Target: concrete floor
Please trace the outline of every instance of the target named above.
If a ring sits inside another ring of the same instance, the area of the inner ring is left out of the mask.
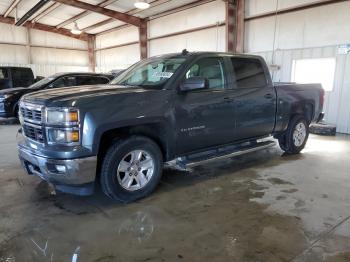
[[[275,148],[199,167],[190,172],[166,171],[158,190],[150,197],[136,203],[125,205],[114,203],[98,192],[92,197],[77,197],[63,194],[51,195],[48,187],[37,178],[26,175],[18,163],[15,145],[15,136],[18,126],[0,126],[0,262],[27,261],[225,261],[350,261],[350,137],[345,136],[331,137],[312,136],[302,154],[295,156],[283,156],[279,148]]]

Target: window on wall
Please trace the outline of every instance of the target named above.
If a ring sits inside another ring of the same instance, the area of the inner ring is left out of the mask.
[[[321,83],[325,91],[333,91],[336,62],[336,58],[320,58],[318,59],[307,59],[293,60],[292,74],[291,79],[293,82],[302,83]]]

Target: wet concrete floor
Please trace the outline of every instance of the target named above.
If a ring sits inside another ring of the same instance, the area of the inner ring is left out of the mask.
[[[329,137],[311,136],[306,148],[301,155],[285,157],[278,147],[198,167],[191,172],[165,170],[161,184],[153,195],[146,199],[127,205],[112,202],[100,192],[90,197],[79,197],[62,194],[53,195],[51,189],[37,178],[25,175],[17,159],[15,137],[18,126],[0,126],[0,262],[29,261],[234,261],[350,261],[350,136]]]

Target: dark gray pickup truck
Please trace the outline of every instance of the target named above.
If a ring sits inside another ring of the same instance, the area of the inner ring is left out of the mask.
[[[266,65],[262,57],[246,55],[236,55],[225,53],[184,53],[159,56],[144,60],[132,66],[109,84],[104,86],[88,86],[41,91],[24,96],[20,102],[20,119],[22,127],[18,136],[19,157],[26,171],[31,175],[36,175],[53,184],[57,190],[74,194],[85,195],[93,193],[95,184],[99,181],[105,194],[114,199],[129,202],[149,195],[156,187],[160,180],[164,164],[185,168],[222,158],[243,154],[275,145],[274,138],[278,140],[281,148],[287,153],[292,154],[298,153],[303,149],[308,138],[310,123],[320,121],[323,116],[322,112],[324,92],[319,84],[300,85],[296,84],[273,85]]]

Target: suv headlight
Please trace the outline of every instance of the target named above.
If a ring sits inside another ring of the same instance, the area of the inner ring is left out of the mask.
[[[77,109],[59,108],[46,108],[46,124],[49,125],[61,125],[65,126],[78,125],[79,123],[79,112]]]

